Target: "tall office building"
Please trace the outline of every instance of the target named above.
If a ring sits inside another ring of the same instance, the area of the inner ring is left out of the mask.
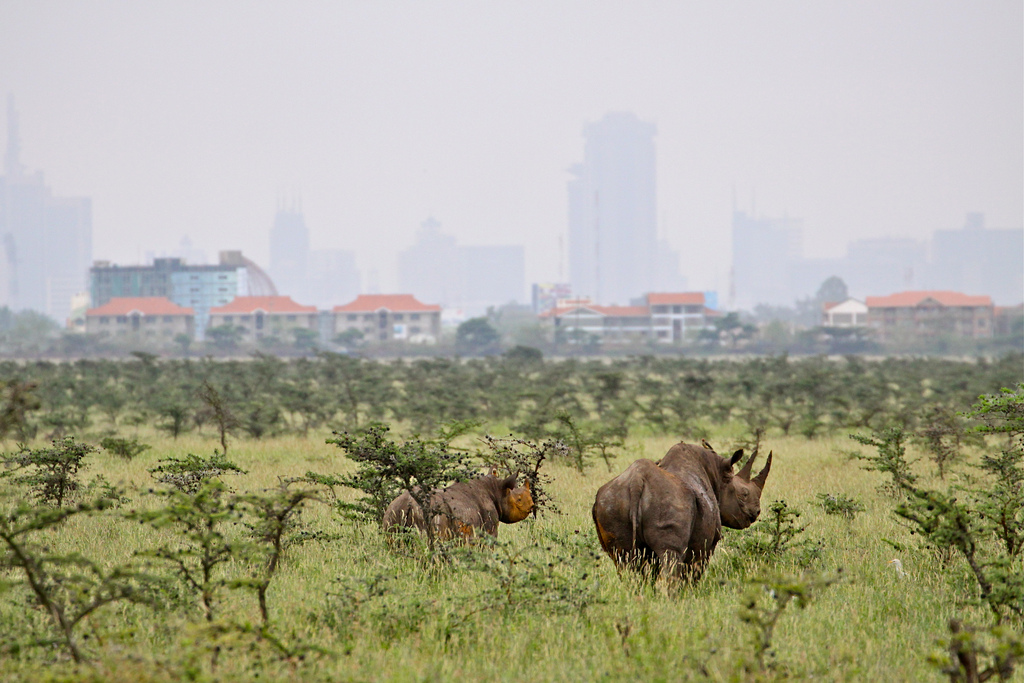
[[[309,280],[310,239],[303,215],[299,209],[294,206],[278,208],[270,234],[270,262],[269,271],[279,291],[284,295],[292,296],[297,301],[306,301],[309,293]]]
[[[4,158],[4,174],[0,176],[0,271],[0,305],[6,305],[15,310],[29,309],[44,313],[60,323],[65,323],[70,315],[72,297],[87,289],[89,267],[92,259],[92,224],[91,199],[56,197],[46,185],[41,172],[28,174],[20,160],[20,142],[17,117],[13,97],[9,97],[7,109],[7,146]]]
[[[733,272],[731,288],[731,306],[749,310],[758,304],[791,305],[795,298],[791,272],[801,257],[802,247],[802,220],[785,217],[778,219],[752,216],[738,210],[733,213],[732,230]]]
[[[573,177],[568,184],[569,212],[568,218],[569,272],[573,292],[601,304],[626,304],[632,299],[658,288],[655,167],[654,124],[640,121],[633,113],[612,112],[599,121],[584,127],[585,145],[583,162],[569,167]]]
[[[1020,303],[1024,297],[1024,232],[1020,229],[986,229],[984,213],[967,213],[965,225],[961,230],[936,230],[932,242],[932,261],[928,278],[929,286],[938,289],[946,289],[974,294],[989,294],[997,305],[1011,305]]]
[[[524,248],[520,245],[458,245],[455,238],[440,231],[440,222],[428,217],[417,233],[416,244],[399,253],[399,280],[401,289],[416,296],[419,300],[452,308],[460,308],[468,315],[481,315],[491,306],[522,301],[525,294],[525,267]]]
[[[309,297],[302,302],[316,305],[322,309],[329,309],[341,302],[347,302],[356,298],[360,292],[360,280],[356,265],[354,252],[348,250],[332,249],[319,249],[310,251],[309,260]]]

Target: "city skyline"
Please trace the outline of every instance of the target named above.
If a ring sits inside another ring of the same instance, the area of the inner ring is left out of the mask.
[[[355,251],[363,272],[375,271],[382,292],[398,284],[393,252],[411,244],[422,217],[434,214],[462,244],[524,244],[528,282],[562,281],[566,276],[566,168],[583,157],[582,127],[612,111],[630,111],[657,126],[657,234],[680,254],[691,289],[727,291],[733,205],[753,215],[803,217],[805,255],[836,258],[850,241],[878,237],[923,239],[937,229],[957,229],[966,212],[983,212],[993,228],[1017,228],[1024,222],[1022,12],[1020,4],[862,3],[840,6],[775,1],[752,6],[651,3],[639,8],[622,5],[514,3],[481,6],[457,2],[382,6],[314,2],[300,5],[223,3],[186,10],[170,3],[52,5],[45,1],[0,6],[0,94],[14,93],[21,113],[23,164],[43,171],[60,195],[92,197],[95,257],[137,263],[146,251],[168,252],[187,235],[205,253],[238,248],[263,265],[269,262],[267,235],[278,196],[301,196],[312,245]]]

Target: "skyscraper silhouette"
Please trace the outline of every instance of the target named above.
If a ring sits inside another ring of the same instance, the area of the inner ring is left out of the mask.
[[[584,161],[569,168],[574,177],[568,183],[569,205],[569,273],[574,295],[589,297],[600,304],[625,304],[658,286],[655,277],[656,243],[655,149],[653,139],[657,129],[653,124],[640,121],[633,113],[613,111],[598,122],[584,127],[585,145]]]

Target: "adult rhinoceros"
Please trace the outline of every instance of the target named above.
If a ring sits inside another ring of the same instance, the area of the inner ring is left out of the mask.
[[[756,452],[738,473],[733,474],[733,466],[743,457],[743,449],[736,451],[731,458],[723,458],[711,449],[679,442],[657,463],[645,459],[637,460],[620,475],[599,489],[592,512],[601,545],[619,566],[629,566],[641,571],[649,567],[654,578],[665,568],[675,577],[698,579],[721,537],[721,527],[746,528],[756,520],[760,512],[759,499],[771,467],[772,457],[770,452],[763,470],[751,479],[751,472]]]
[[[499,521],[505,523],[515,523],[527,518],[533,509],[534,504],[529,479],[525,480],[523,486],[516,487],[517,477],[516,473],[500,480],[493,474],[454,484],[432,495],[429,504],[432,511],[433,530],[437,538],[445,539],[461,537],[469,540],[478,529],[497,537]],[[408,491],[404,491],[388,506],[383,519],[383,529],[387,532],[402,528],[417,528],[422,531],[427,530],[422,508]]]

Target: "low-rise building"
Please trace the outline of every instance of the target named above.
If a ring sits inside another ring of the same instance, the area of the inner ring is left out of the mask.
[[[822,320],[822,327],[867,327],[869,310],[865,303],[856,299],[850,298],[841,302],[828,302],[823,305]]]
[[[542,314],[540,318],[552,321],[557,339],[571,343],[588,343],[595,340],[611,343],[625,343],[645,340],[651,338],[652,330],[650,309],[646,306],[602,306],[594,304],[584,298],[570,301],[561,301],[560,305]]]
[[[241,330],[240,341],[253,341],[266,337],[276,337],[285,342],[291,341],[292,330],[300,329],[309,330],[319,335],[318,313],[316,307],[298,304],[288,296],[237,296],[228,304],[210,309],[208,330],[228,326]]]
[[[421,303],[412,294],[363,294],[347,304],[334,307],[334,335],[340,335],[350,330],[357,330],[365,341],[378,341],[403,340],[415,343],[435,343],[441,335],[441,306]]]
[[[904,335],[923,336],[947,335],[971,338],[987,338],[993,336],[994,306],[990,296],[973,296],[951,291],[906,291],[887,296],[866,298],[869,325],[878,331],[881,341]]]
[[[85,316],[85,333],[107,336],[116,338],[134,335],[140,338],[149,338],[155,341],[162,340],[171,340],[179,334],[186,334],[191,337],[194,333],[194,309],[180,306],[163,297],[114,297],[101,306],[87,310]]]
[[[688,332],[710,327],[710,320],[718,314],[707,308],[705,294],[700,292],[679,292],[675,293],[649,293],[629,306],[599,306],[584,298],[557,301],[559,305],[539,316],[552,322],[559,337],[568,341],[589,339],[586,335],[592,335],[603,342],[626,343],[651,339],[664,344],[681,342],[689,337]]]
[[[685,339],[689,330],[705,329],[708,325],[708,310],[706,306],[705,294],[701,292],[679,292],[677,293],[650,293],[646,295],[646,301],[651,313],[651,320],[654,338],[663,343],[678,342]]]

